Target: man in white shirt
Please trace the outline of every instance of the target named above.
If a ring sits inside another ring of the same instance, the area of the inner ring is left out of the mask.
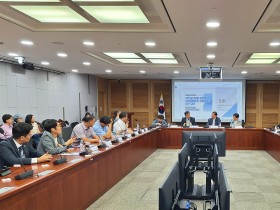
[[[128,128],[128,116],[126,112],[121,112],[119,116],[120,119],[115,122],[113,126],[113,132],[117,134],[121,134],[123,132],[132,133],[134,132],[130,129],[132,128]]]
[[[233,115],[233,119],[230,124],[231,129],[232,128],[235,128],[237,126],[242,126],[242,123],[239,119],[239,114],[238,113],[234,113]]]

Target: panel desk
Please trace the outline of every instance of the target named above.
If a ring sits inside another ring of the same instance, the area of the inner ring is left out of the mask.
[[[9,187],[15,187],[5,192],[0,194],[0,210],[13,209],[21,209],[19,210],[32,209],[40,210],[49,209],[61,210],[68,209],[85,209],[89,206],[131,171],[158,148],[181,148],[182,140],[182,131],[193,129],[175,128],[162,128],[138,136],[130,140],[117,144],[110,148],[100,150],[91,157],[87,158],[80,156],[67,156],[68,162],[60,165],[53,165],[51,161],[48,168],[42,167],[43,164],[37,164],[30,166],[26,166],[27,170],[34,169],[34,176],[20,181],[14,180],[14,176],[23,172],[23,168],[11,168],[12,174],[0,178],[11,178],[12,182],[6,183],[0,182],[0,190]],[[226,133],[227,149],[260,150],[265,150],[273,157],[280,162],[280,135],[261,129],[225,129]],[[55,170],[47,175],[40,175],[41,172],[45,172],[47,170]],[[210,129],[201,128],[202,131]],[[220,131],[221,129],[215,129]],[[35,175],[39,173],[39,176]]]
[[[30,166],[26,166],[27,170],[34,169],[34,176],[21,181],[14,180],[14,176],[23,172],[23,168],[11,168],[12,174],[0,178],[11,178],[13,182],[7,183],[0,182],[0,189],[4,190],[4,187],[15,187],[4,193],[0,193],[0,209],[3,210],[9,209],[14,210],[16,209],[21,210],[46,210],[85,209],[89,206],[125,176],[157,149],[157,132],[152,131],[121,143],[108,149],[103,149],[98,153],[94,155],[90,158],[86,158],[82,156],[67,156],[68,162],[60,165],[54,165],[49,161],[49,167],[42,167],[42,164],[37,164]],[[54,172],[43,176],[36,176],[36,174],[47,170],[55,170]]]

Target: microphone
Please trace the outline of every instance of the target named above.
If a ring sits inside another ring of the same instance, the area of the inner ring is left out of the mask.
[[[15,180],[22,180],[29,177],[33,176],[33,172],[34,173],[32,169],[28,171],[26,169],[21,159],[21,158],[16,151],[14,151],[18,159],[23,167],[25,172],[17,175],[15,176]],[[12,150],[14,150],[13,146],[12,148],[11,146]]]
[[[60,153],[59,151],[56,146],[56,149],[59,155],[60,155],[60,159],[56,159],[53,163],[55,165],[57,165],[67,162],[67,158],[63,158],[61,155],[61,151]]]
[[[102,140],[103,136],[102,135],[100,136],[99,137],[101,141],[101,144],[96,147],[100,148],[106,148],[107,147],[106,143],[102,142],[104,141]]]

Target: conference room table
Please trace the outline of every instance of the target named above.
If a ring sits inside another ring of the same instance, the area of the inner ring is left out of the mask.
[[[158,148],[169,148],[178,149],[182,147],[182,132],[185,130],[209,130],[204,128],[158,128],[135,137],[116,144],[108,148],[102,148],[95,152],[89,157],[74,155],[67,155],[68,162],[59,165],[55,165],[51,162],[26,166],[27,170],[34,169],[34,175],[24,180],[15,180],[14,177],[24,171],[23,167],[11,167],[12,174],[0,178],[5,179],[10,178],[12,182],[0,182],[0,210],[13,209],[32,209],[36,210],[53,209],[57,210],[72,209],[85,209],[100,197],[130,172]],[[251,150],[265,150],[273,157],[280,162],[280,135],[263,129],[225,129],[226,133],[226,149]],[[56,154],[53,159],[60,158]],[[79,152],[78,148],[73,152]],[[218,130],[224,130],[219,128]]]

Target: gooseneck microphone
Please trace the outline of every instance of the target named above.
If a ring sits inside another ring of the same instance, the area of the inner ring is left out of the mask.
[[[14,151],[17,157],[20,162],[22,167],[23,167],[25,172],[17,175],[15,176],[15,180],[22,180],[29,177],[33,176],[34,171],[32,169],[28,171],[26,169],[22,161],[20,156],[18,154],[14,149],[13,146],[12,148]]]
[[[55,160],[53,163],[55,165],[57,165],[67,162],[67,158],[63,158],[61,154],[61,151],[60,153],[57,147],[56,148],[56,149],[58,153],[56,153],[60,155],[60,158]]]
[[[99,147],[97,148],[106,148],[107,147],[106,143],[104,143],[103,139],[102,141],[103,137],[102,135],[100,136],[99,137],[101,141],[101,144],[97,146]]]

